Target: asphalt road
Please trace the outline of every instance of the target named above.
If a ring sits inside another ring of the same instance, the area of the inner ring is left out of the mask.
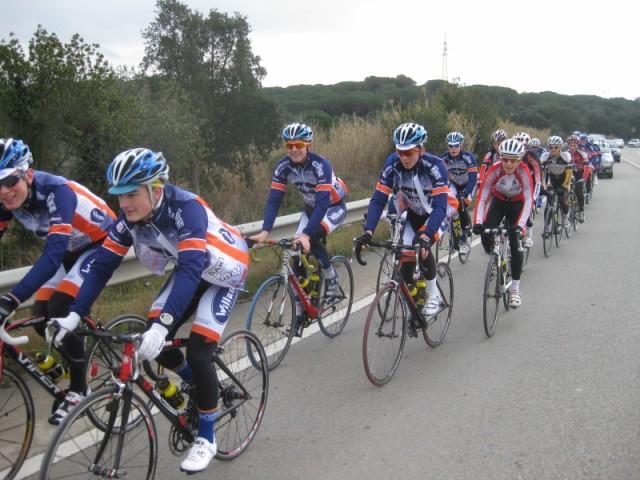
[[[279,368],[272,373],[267,412],[255,440],[242,456],[231,462],[214,461],[206,472],[190,478],[259,479],[511,479],[640,479],[640,321],[640,256],[637,252],[640,218],[636,213],[640,197],[640,150],[624,149],[622,163],[616,163],[613,180],[600,180],[580,230],[545,259],[537,227],[534,234],[536,241],[521,286],[524,306],[501,315],[494,338],[486,339],[482,325],[482,286],[486,255],[476,246],[466,266],[452,260],[455,289],[454,319],[444,344],[432,350],[420,339],[408,338],[404,356],[393,380],[383,388],[372,387],[364,374],[361,355],[363,326],[367,307],[354,313],[342,335],[332,340],[316,333],[293,346]],[[165,420],[156,419],[161,431],[158,479],[178,479],[180,458],[172,457],[167,446]],[[353,264],[357,283],[372,282],[371,271]]]

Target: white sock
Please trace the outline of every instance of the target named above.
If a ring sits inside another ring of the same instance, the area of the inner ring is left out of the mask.
[[[324,269],[323,267],[323,275],[326,280],[334,279],[335,278],[337,274],[333,266],[328,267],[330,268]]]
[[[510,290],[512,291],[519,292],[519,288],[520,280],[512,280],[512,282],[510,286]]]
[[[432,279],[434,280],[428,280],[427,283],[427,293],[430,295],[438,295],[438,291],[436,279]]]

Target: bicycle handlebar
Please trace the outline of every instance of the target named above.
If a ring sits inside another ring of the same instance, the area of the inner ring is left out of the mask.
[[[267,240],[261,242],[257,242],[248,237],[244,237],[245,240],[249,248],[252,248],[257,245],[260,246],[278,246],[295,251],[298,251],[302,249],[301,243],[293,239]]]
[[[13,316],[13,312],[5,321],[0,327],[0,339],[6,343],[13,345],[18,345],[25,344],[29,342],[29,338],[26,336],[12,337],[5,329],[6,321]]]
[[[421,244],[411,245],[397,244],[390,240],[381,242],[377,242],[371,241],[366,243],[366,245],[373,247],[389,249],[395,253],[399,252],[403,250],[412,250],[416,252],[421,248]],[[355,253],[356,259],[360,265],[366,266],[368,264],[362,259],[361,254],[362,253],[361,249],[355,248]],[[354,242],[358,239],[354,239]]]

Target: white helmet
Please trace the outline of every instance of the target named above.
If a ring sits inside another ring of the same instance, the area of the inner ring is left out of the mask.
[[[525,147],[529,144],[530,140],[530,136],[528,133],[524,132],[520,132],[515,134],[512,138],[524,144]]]
[[[529,146],[534,147],[538,147],[542,144],[541,143],[539,139],[534,137],[534,138],[531,139],[529,143]]]
[[[555,145],[561,145],[564,143],[562,138],[559,136],[552,136],[548,138],[547,143],[548,146]]]
[[[503,140],[498,149],[501,157],[521,159],[525,152],[525,147],[523,143],[514,138]]]

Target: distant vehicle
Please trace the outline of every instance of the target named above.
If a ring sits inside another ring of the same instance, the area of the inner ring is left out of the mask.
[[[635,148],[640,148],[640,139],[635,138],[630,140],[629,141],[627,144],[628,147]]]
[[[601,152],[601,157],[600,166],[598,172],[598,178],[613,178],[613,171],[614,159],[612,154],[609,148],[605,147]]]
[[[593,143],[597,143],[595,142],[600,141],[604,142],[606,139],[605,135],[594,133],[593,133],[588,134],[588,135]]]
[[[610,149],[615,162],[620,162],[621,156],[621,150],[619,146],[617,141],[613,139],[609,139],[608,141],[607,139],[607,144]]]
[[[617,139],[613,139],[613,142],[615,142],[616,146],[621,149],[625,146],[625,144],[624,140],[620,138],[615,138]]]

